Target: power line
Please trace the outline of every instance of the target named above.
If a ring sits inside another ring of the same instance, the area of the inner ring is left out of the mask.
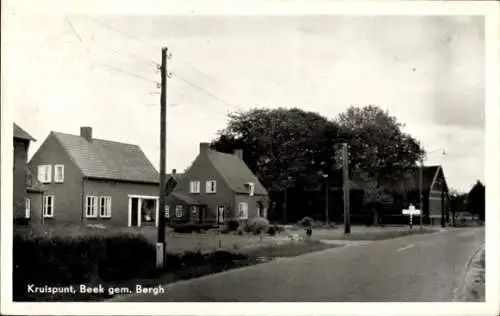
[[[110,25],[94,18],[83,15],[88,19],[106,28],[116,32],[126,37],[156,50],[160,49],[160,48],[145,41],[133,36],[130,34],[124,31]],[[192,66],[186,61],[180,61],[194,71],[198,73],[208,79],[225,88],[230,90],[234,90],[217,80],[211,76],[199,70]],[[157,63],[154,64],[157,65]]]
[[[198,85],[180,76],[175,73],[171,73],[175,76],[184,82],[193,87],[204,93],[213,98],[225,104],[230,107],[238,110],[242,110],[241,108],[236,106],[225,100],[207,91]]]
[[[189,68],[206,78],[223,87],[229,90],[234,90],[219,81],[213,77],[197,69],[193,66],[188,63],[189,62],[183,61],[181,59],[181,62]]]
[[[94,42],[93,43],[94,46],[99,46],[102,48],[112,52],[120,56],[125,57],[135,62],[150,65],[158,66],[158,63],[154,61],[150,60],[138,55],[127,52],[124,52],[116,48],[112,47],[108,45],[98,44]],[[71,28],[74,34],[82,44],[86,46],[83,41],[82,38],[77,31],[70,19],[66,15],[66,21]],[[89,53],[88,47],[86,49]]]
[[[104,63],[95,61],[87,58],[84,59],[86,59],[90,62],[92,63],[108,69],[139,79],[149,82],[153,83],[158,84],[158,82],[136,74],[128,72],[118,68],[109,65]],[[67,22],[71,28],[75,36],[79,39],[80,43],[84,46],[88,53],[89,52],[90,52],[87,46],[84,45],[81,37],[74,27],[69,18],[65,17]]]
[[[92,63],[111,70],[139,79],[141,79],[145,81],[153,83],[158,84],[158,82],[136,74],[128,72],[118,68],[108,65],[104,63],[98,62],[90,59],[84,58],[86,59],[90,62]]]
[[[156,50],[159,50],[160,48],[156,46],[146,42],[145,41],[135,37],[117,28],[89,16],[84,15],[82,16],[98,24],[116,32],[124,36],[150,47]]]
[[[153,62],[155,61],[145,59],[137,55],[129,53],[125,53],[116,48],[109,46],[101,44],[99,44],[95,46],[99,46],[102,48],[112,52],[118,55],[129,59],[133,61],[138,63],[157,67],[159,63]]]

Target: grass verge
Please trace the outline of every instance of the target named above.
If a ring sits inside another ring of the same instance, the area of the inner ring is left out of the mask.
[[[430,233],[434,233],[438,231],[437,229],[425,228],[421,230],[417,227],[412,229],[389,230],[385,231],[384,230],[372,231],[352,232],[348,235],[340,235],[338,234],[330,236],[326,235],[321,237],[321,239],[328,240],[337,240],[360,241],[374,241],[390,239],[405,236],[426,234]]]

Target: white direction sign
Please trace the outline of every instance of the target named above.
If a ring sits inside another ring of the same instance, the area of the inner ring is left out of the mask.
[[[411,203],[408,209],[403,209],[402,212],[403,215],[420,215],[420,210],[415,208]]]

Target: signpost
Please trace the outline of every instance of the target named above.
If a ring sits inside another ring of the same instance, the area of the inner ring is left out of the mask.
[[[403,215],[409,215],[409,219],[410,229],[412,229],[412,221],[413,215],[420,215],[421,213],[422,212],[418,209],[415,209],[414,205],[410,204],[409,208],[407,209],[403,209],[402,212]]]

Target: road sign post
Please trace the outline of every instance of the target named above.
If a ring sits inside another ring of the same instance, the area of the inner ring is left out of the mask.
[[[412,223],[413,215],[420,215],[421,213],[422,212],[418,209],[415,209],[415,208],[411,203],[408,209],[403,209],[402,212],[403,215],[409,215],[409,221],[410,229],[412,229]]]

